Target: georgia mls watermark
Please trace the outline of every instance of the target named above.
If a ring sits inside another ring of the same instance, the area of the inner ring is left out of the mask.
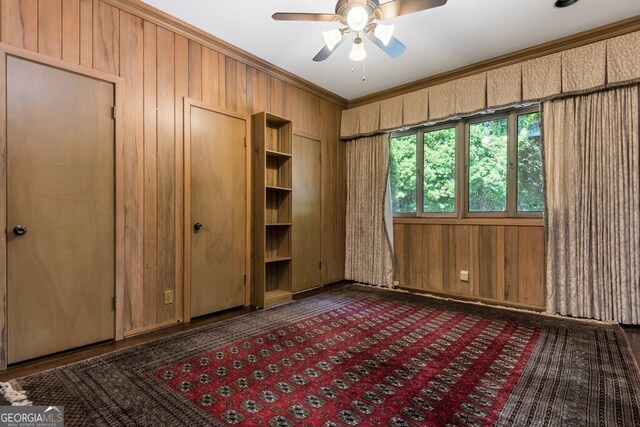
[[[0,427],[64,427],[64,406],[0,406]]]

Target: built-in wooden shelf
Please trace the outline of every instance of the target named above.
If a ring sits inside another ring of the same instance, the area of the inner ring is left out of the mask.
[[[266,187],[268,190],[281,191],[287,191],[287,192],[291,191],[291,188],[281,187],[275,186],[271,186],[267,185]]]
[[[291,154],[278,151],[270,150],[265,150],[266,155],[269,156],[283,158],[291,158]]]
[[[271,257],[265,258],[265,263],[272,263],[279,262],[290,261],[291,259],[291,257],[283,256],[273,256]]]
[[[274,291],[269,291],[265,293],[264,298],[264,306],[267,307],[282,303],[287,302],[292,300],[292,293],[287,291],[279,290],[272,290]]]
[[[292,165],[294,160],[292,156],[292,121],[264,112],[252,115],[252,147],[255,154],[252,158],[252,198],[253,248],[251,304],[258,307],[264,307],[292,300],[291,294],[292,260],[291,256],[292,228]]]

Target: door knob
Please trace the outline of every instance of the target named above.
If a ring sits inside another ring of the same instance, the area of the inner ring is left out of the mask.
[[[25,226],[18,224],[13,229],[13,233],[17,236],[22,236],[27,233],[27,229]]]
[[[194,231],[196,233],[198,233],[203,227],[204,226],[200,223],[198,222],[193,225]]]

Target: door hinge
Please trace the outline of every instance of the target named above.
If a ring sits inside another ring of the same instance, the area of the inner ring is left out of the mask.
[[[319,265],[319,269],[322,269],[322,263],[320,260]]]
[[[114,297],[116,296],[112,297],[112,310],[115,311],[116,309],[116,297]]]
[[[247,140],[246,137],[242,138],[244,139],[244,145],[246,148],[247,144]]]
[[[243,279],[243,286],[246,287],[246,278],[247,278],[246,274],[244,274]]]
[[[114,105],[112,108],[112,119],[114,119],[115,121],[116,117],[116,108]]]

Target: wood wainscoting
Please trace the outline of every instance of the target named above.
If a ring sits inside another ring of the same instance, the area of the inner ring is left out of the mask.
[[[467,299],[471,299],[506,305],[537,309],[545,309],[545,265],[544,232],[542,219],[434,219],[395,218],[394,223],[395,278],[400,287]],[[461,270],[469,272],[469,282],[460,280]]]

